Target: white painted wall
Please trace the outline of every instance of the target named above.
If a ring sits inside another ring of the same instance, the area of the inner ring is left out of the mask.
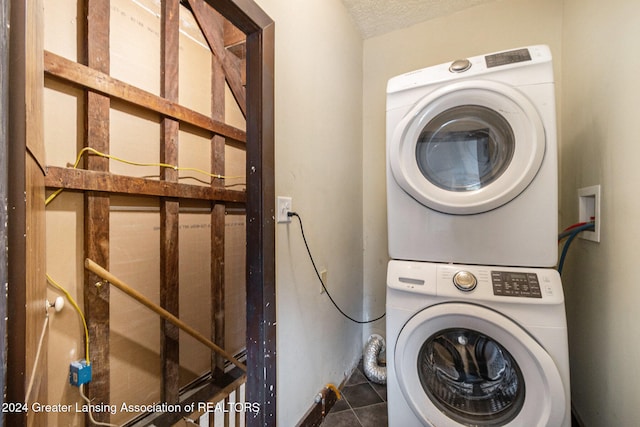
[[[293,209],[302,216],[306,235],[318,267],[327,270],[327,285],[334,298],[346,312],[358,318],[362,316],[362,114],[362,39],[340,0],[298,1],[257,0],[257,4],[276,22],[275,89],[276,194],[293,197]],[[289,225],[277,224],[276,232],[277,323],[278,426],[289,427],[295,425],[312,405],[314,397],[328,382],[339,385],[361,357],[361,327],[341,317],[325,295],[320,295],[320,287],[305,250],[296,219]]]
[[[567,226],[577,218],[576,188],[596,184],[603,184],[602,243],[574,242],[563,277],[567,299],[574,403],[586,426],[635,424],[640,415],[637,397],[640,391],[640,373],[632,365],[639,348],[640,329],[634,327],[640,291],[634,280],[635,242],[640,230],[631,219],[640,200],[634,198],[634,184],[640,181],[640,169],[634,163],[640,151],[633,122],[640,114],[636,96],[640,91],[640,51],[634,48],[640,38],[640,4],[635,0],[500,0],[363,41],[338,0],[287,2],[257,0],[276,23],[276,194],[293,196],[293,206],[304,218],[307,235],[319,267],[328,269],[328,285],[345,309],[356,316],[373,316],[383,311],[387,255],[385,181],[385,89],[388,78],[405,72],[462,57],[537,43],[549,44],[553,52],[558,98],[561,199],[560,223]],[[371,332],[384,333],[384,321],[362,328],[340,318],[319,290],[296,224],[277,225],[278,339],[278,425],[293,426],[310,406],[314,395],[328,382],[339,383],[360,356],[361,344]],[[332,207],[341,207],[339,216]]]
[[[640,210],[637,186],[640,182],[638,122],[640,115],[640,51],[637,44],[640,39],[640,3],[636,0],[564,0],[562,77],[563,85],[561,120],[563,124],[561,151],[561,224],[565,226],[577,221],[577,188],[602,184],[601,240],[599,244],[578,239],[572,244],[563,274],[568,314],[573,400],[576,410],[586,426],[636,426],[640,417],[640,370],[636,368],[640,346],[639,310],[640,288],[636,275],[640,226],[634,215]]]
[[[364,311],[378,311],[385,298],[386,265],[388,260],[386,224],[385,159],[385,105],[387,80],[396,75],[460,58],[534,44],[549,44],[554,56],[554,67],[557,81],[559,76],[561,47],[562,2],[555,0],[501,0],[471,8],[445,17],[431,20],[403,29],[365,40],[364,45],[363,159],[364,271]],[[384,331],[384,324],[365,327],[363,334],[365,340],[371,332]]]

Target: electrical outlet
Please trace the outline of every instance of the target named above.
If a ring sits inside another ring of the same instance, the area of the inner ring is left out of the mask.
[[[320,274],[321,280],[325,287],[327,286],[327,271],[326,269],[322,269],[320,272]],[[325,291],[324,287],[320,286],[320,294],[323,294]]]
[[[600,185],[590,186],[591,187],[580,188],[578,191],[578,199],[579,203],[578,210],[579,216],[578,218],[579,222],[585,222],[594,221],[594,231],[584,231],[580,233],[579,238],[596,242],[600,242],[601,209],[600,210],[601,189]]]
[[[291,223],[291,217],[288,216],[288,213],[292,211],[292,198],[288,197],[278,196],[277,199],[277,223]]]

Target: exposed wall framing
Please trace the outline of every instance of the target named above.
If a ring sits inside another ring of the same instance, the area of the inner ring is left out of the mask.
[[[42,2],[11,1],[12,82],[10,128],[13,144],[10,151],[14,189],[9,193],[11,212],[9,291],[11,328],[9,332],[9,372],[8,401],[46,401],[46,354],[36,354],[41,333],[44,302],[44,188],[59,189],[84,193],[85,242],[84,255],[109,269],[109,231],[110,197],[115,194],[160,198],[160,305],[178,316],[178,217],[180,204],[186,200],[203,200],[211,203],[211,292],[213,299],[211,340],[224,347],[224,232],[225,212],[229,206],[242,206],[246,209],[247,261],[247,376],[246,401],[259,404],[261,409],[246,418],[249,426],[275,425],[275,298],[273,150],[273,23],[252,0],[190,0],[183,2],[195,15],[213,53],[212,110],[210,118],[179,104],[177,94],[177,20],[178,0],[162,0],[161,93],[159,97],[110,76],[109,45],[109,0],[85,0],[84,52],[78,63],[42,49]],[[108,158],[87,155],[83,168],[45,167],[42,131],[42,95],[44,75],[85,92],[85,146],[107,154],[110,148],[109,111],[114,100],[138,107],[161,117],[160,162],[177,164],[177,131],[184,124],[211,134],[211,172],[224,176],[224,144],[246,146],[246,192],[225,188],[223,179],[213,179],[210,186],[179,183],[177,171],[164,167],[158,180],[111,173]],[[94,286],[100,279],[87,271],[84,280],[84,308],[89,330],[93,376],[88,388],[89,397],[94,403],[110,401],[109,351],[109,286]],[[162,323],[162,399],[168,403],[178,401],[179,337],[176,327]],[[246,132],[222,122],[225,79],[248,122]],[[10,425],[46,425],[44,414],[16,413],[7,416]],[[224,385],[223,359],[212,356],[211,367]],[[109,412],[96,414],[96,420],[109,422]],[[225,43],[225,38],[246,39],[245,43]]]

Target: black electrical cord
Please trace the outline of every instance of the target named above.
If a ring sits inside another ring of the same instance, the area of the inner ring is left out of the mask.
[[[295,212],[289,212],[286,214],[290,217],[295,216],[298,220],[303,240],[308,254],[312,264],[317,277],[327,295],[334,306],[343,316],[355,323],[362,324],[366,324],[375,322],[385,317],[386,313],[383,314],[375,319],[363,321],[359,320],[353,318],[347,314],[339,307],[330,294],[324,283],[318,270],[315,263],[305,236],[302,220],[300,216]]]

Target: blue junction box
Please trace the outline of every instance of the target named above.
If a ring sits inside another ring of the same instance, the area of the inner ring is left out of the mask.
[[[83,359],[78,361],[70,363],[70,369],[69,380],[71,385],[78,386],[82,385],[91,381],[92,379],[92,372],[91,365],[87,364],[86,360]]]

